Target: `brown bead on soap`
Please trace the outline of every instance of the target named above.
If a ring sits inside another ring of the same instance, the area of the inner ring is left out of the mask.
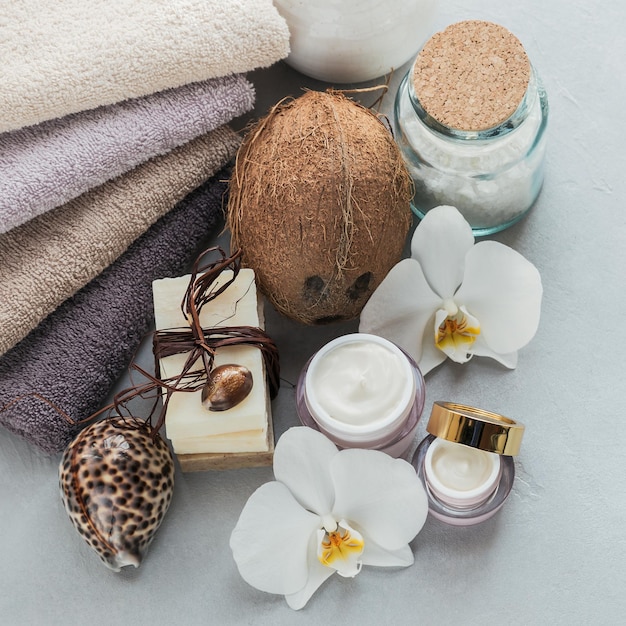
[[[458,130],[477,131],[493,128],[506,120],[516,111],[526,92],[531,74],[530,62],[521,43],[512,33],[502,26],[484,21],[471,20],[457,23],[434,35],[425,45],[417,57],[414,66],[412,79],[415,93],[424,111],[442,125]]]
[[[210,378],[202,391],[201,398],[202,406],[211,411],[225,411],[237,405],[249,395],[253,385],[253,379],[252,374],[248,368],[235,364],[225,364],[215,368],[211,371]]]

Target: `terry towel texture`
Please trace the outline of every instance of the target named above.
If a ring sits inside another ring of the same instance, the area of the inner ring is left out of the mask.
[[[102,271],[123,253],[129,245],[186,195],[210,177],[233,157],[240,142],[239,137],[228,127],[221,127],[162,156],[156,157],[121,176],[0,236],[0,354],[4,353],[29,333],[40,321]]]
[[[225,178],[229,172],[222,172],[213,179],[183,199],[173,210],[158,221],[115,262],[74,296],[65,302],[22,341],[0,359],[0,407],[21,396],[38,393],[60,408],[75,421],[83,419],[102,407],[111,387],[128,365],[140,342],[153,320],[152,281],[159,278],[179,276],[184,273],[204,245],[206,236],[221,222],[222,197],[226,192]],[[49,453],[61,451],[79,429],[67,421],[53,407],[30,395],[0,413],[0,424]]]
[[[211,78],[249,71],[261,67],[266,67],[287,56],[289,49],[289,29],[270,0],[65,0],[8,0],[3,2],[0,26],[0,133],[85,110]]]
[[[231,75],[188,85],[143,97],[78,113],[0,135],[0,233],[5,232],[35,217],[56,207],[158,155],[166,152],[216,128],[252,109],[255,95],[252,85],[241,75]]]

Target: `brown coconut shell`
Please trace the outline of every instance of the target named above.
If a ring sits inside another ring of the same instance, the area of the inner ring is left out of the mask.
[[[310,91],[297,98],[279,103],[247,133],[237,155],[235,169],[230,181],[227,223],[230,228],[233,248],[242,248],[244,264],[255,270],[258,285],[276,309],[291,318],[307,324],[319,324],[357,317],[370,295],[401,256],[411,221],[410,201],[412,194],[412,183],[399,150],[388,129],[374,113],[337,92]]]

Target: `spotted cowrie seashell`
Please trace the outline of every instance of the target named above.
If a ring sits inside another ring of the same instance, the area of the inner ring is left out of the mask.
[[[171,502],[174,482],[174,464],[170,449],[160,436],[152,437],[150,425],[129,418],[111,417],[88,426],[67,446],[60,463],[59,474],[61,495],[66,511],[77,531],[110,569],[117,571],[127,565],[139,566]]]

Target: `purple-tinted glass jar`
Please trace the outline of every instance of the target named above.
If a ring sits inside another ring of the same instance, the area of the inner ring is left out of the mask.
[[[406,454],[413,441],[423,409],[425,398],[424,379],[416,363],[401,349],[384,338],[363,333],[354,333],[339,337],[325,345],[308,360],[299,377],[296,392],[297,411],[302,424],[319,430],[341,448],[363,448],[380,450],[394,457],[401,457]]]
[[[515,467],[513,458],[519,451],[524,429],[523,425],[501,415],[465,405],[447,402],[435,402],[427,427],[429,434],[419,445],[414,454],[412,463],[425,488],[429,503],[429,512],[436,518],[451,525],[464,526],[477,524],[493,516],[503,505],[511,490],[515,476]]]

